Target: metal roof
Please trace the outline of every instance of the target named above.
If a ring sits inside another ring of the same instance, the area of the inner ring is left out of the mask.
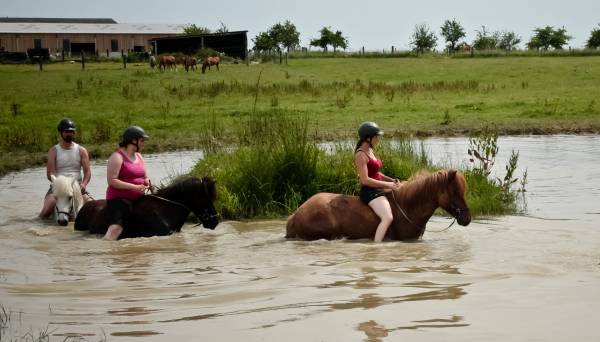
[[[46,18],[24,17],[0,17],[0,23],[98,23],[102,24],[113,23],[117,23],[114,19],[110,18]]]
[[[57,33],[66,34],[178,34],[183,33],[185,25],[153,24],[114,24],[110,23],[104,24],[72,23],[10,23],[0,22],[0,33],[29,34]]]

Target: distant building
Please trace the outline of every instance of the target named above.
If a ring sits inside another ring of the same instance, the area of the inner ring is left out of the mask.
[[[122,24],[107,18],[22,18],[0,17],[0,51],[9,52],[25,52],[29,49],[49,48],[50,53],[80,54],[83,50],[89,54],[94,54],[112,56],[117,56],[124,52],[135,52],[152,51],[152,39],[175,36],[184,32],[184,25],[150,24]]]
[[[247,36],[247,31],[233,31],[229,32],[205,34],[168,37],[157,38],[153,39],[154,50],[157,54],[177,52],[187,54],[194,54],[201,49],[211,49],[223,53],[228,56],[238,58],[243,60],[247,58],[248,45]]]

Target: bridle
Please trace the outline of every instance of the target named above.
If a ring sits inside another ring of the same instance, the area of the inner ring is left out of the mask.
[[[181,207],[193,213],[196,217],[200,223],[199,223],[193,227],[195,227],[199,226],[203,224],[203,222],[219,217],[218,213],[212,214],[209,213],[207,208],[204,208],[203,212],[199,215],[197,214],[187,206],[179,202],[172,200],[153,194],[147,194],[146,196],[152,197]]]
[[[55,204],[55,211],[54,209],[55,214],[55,218],[56,217],[61,214],[67,215],[67,218],[70,217],[71,213],[75,212],[74,211],[74,200],[73,196],[71,196],[70,203],[70,209],[68,212],[60,210],[58,210],[58,208]]]
[[[418,229],[423,229],[427,227],[421,227],[414,223],[408,216],[398,203],[398,201],[396,200],[394,191],[392,189],[392,197],[397,208],[408,222]],[[453,221],[445,228],[441,230],[428,230],[429,232],[440,233],[445,231],[452,227],[455,222],[456,222],[456,218],[462,213],[463,209],[457,207],[455,210],[456,214],[456,216],[454,216]]]

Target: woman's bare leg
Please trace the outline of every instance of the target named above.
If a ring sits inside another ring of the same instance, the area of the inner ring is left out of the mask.
[[[114,224],[110,225],[104,237],[105,240],[109,240],[113,241],[118,239],[123,230],[122,226],[117,224]]]
[[[391,208],[388,200],[385,196],[381,196],[374,199],[368,204],[373,210],[380,218],[381,220],[377,228],[374,239],[374,242],[381,242],[384,238],[389,227],[393,220],[393,216]]]

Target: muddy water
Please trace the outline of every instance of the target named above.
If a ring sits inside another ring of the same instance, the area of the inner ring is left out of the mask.
[[[42,168],[0,178],[0,303],[8,315],[1,339],[13,340],[29,333],[49,332],[51,341],[62,341],[69,336],[81,336],[90,341],[170,340],[267,341],[446,341],[450,340],[485,341],[527,340],[562,341],[566,339],[597,340],[597,309],[600,304],[600,234],[594,202],[598,203],[600,179],[600,140],[596,137],[520,137],[500,141],[501,150],[513,147],[521,151],[521,163],[529,169],[528,208],[534,214],[473,222],[469,227],[456,227],[440,233],[433,232],[448,225],[447,219],[434,217],[422,241],[414,243],[392,242],[378,245],[365,241],[304,242],[283,240],[284,221],[223,222],[213,231],[184,226],[183,233],[168,237],[127,240],[112,243],[72,231],[72,225],[66,228],[46,224],[31,219],[41,204],[41,196],[47,186]],[[191,151],[148,158],[147,165],[154,180],[187,170],[200,155]],[[435,139],[425,141],[435,158],[460,158],[465,154],[460,139]],[[100,198],[104,187],[104,163],[95,163],[91,191]]]

